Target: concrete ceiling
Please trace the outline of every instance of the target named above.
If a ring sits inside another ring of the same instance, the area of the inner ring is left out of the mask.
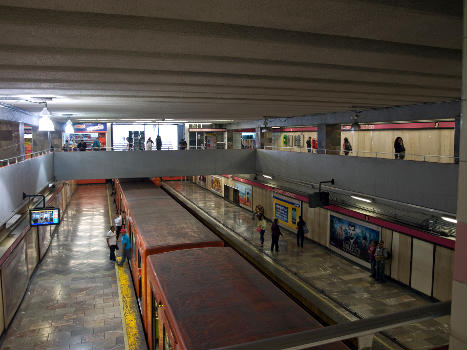
[[[54,97],[47,105],[56,118],[68,113],[79,119],[111,119],[158,120],[162,118],[189,121],[236,121],[258,119],[268,116],[291,116],[450,100],[460,98],[461,78],[462,0],[374,0],[370,1],[344,0],[175,0],[165,1],[143,0],[40,0],[0,0],[0,102],[9,103],[32,112],[40,112],[39,97]]]

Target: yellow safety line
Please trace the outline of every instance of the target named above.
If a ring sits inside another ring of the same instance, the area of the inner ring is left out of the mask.
[[[118,290],[119,300],[120,309],[122,321],[123,331],[124,340],[125,346],[125,350],[129,350],[129,343],[127,331],[128,329],[125,316],[124,305],[124,301],[121,289],[121,285],[120,281],[119,270],[117,266],[115,266]],[[107,200],[109,215],[110,222],[112,223],[112,216],[111,211],[110,200],[108,191],[108,187],[106,184],[106,190]]]

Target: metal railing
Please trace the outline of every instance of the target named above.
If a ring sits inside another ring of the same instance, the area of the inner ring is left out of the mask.
[[[320,154],[337,155],[349,156],[366,157],[382,159],[398,159],[427,162],[450,163],[458,163],[459,157],[440,155],[404,153],[402,157],[397,153],[392,152],[372,151],[365,151],[355,150],[349,151],[330,149],[310,149],[310,153]],[[265,145],[264,150],[276,150],[292,152],[301,152],[306,153],[309,149],[302,147],[296,147],[288,146],[284,147],[266,146]]]
[[[3,159],[0,160],[0,167],[4,167],[10,165],[19,163],[24,161],[42,156],[54,151],[53,149],[45,149],[47,150],[43,150],[34,152],[28,154],[18,155],[16,156]]]

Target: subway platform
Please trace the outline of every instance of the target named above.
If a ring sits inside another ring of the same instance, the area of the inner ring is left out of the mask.
[[[383,284],[376,282],[370,277],[368,270],[339,256],[328,249],[306,239],[303,249],[297,247],[295,234],[282,229],[284,236],[280,240],[278,253],[270,251],[271,240],[269,223],[266,230],[264,247],[261,247],[255,222],[252,218],[252,213],[225,200],[221,197],[193,183],[182,181],[171,181],[164,184],[182,195],[182,201],[190,203],[205,214],[214,219],[244,239],[262,255],[262,264],[269,265],[277,264],[296,276],[313,290],[318,291],[333,304],[332,308],[338,313],[347,315],[347,320],[381,315],[405,310],[433,303],[433,300],[405,286],[390,280]],[[438,318],[388,330],[376,337],[373,344],[375,349],[379,347],[409,349],[431,349],[442,348],[449,343],[449,316]]]
[[[109,252],[105,237],[111,221],[111,216],[115,211],[106,185],[87,185],[79,186],[62,218],[62,222],[58,229],[45,258],[34,273],[24,299],[2,341],[0,346],[0,350],[17,349],[64,349],[77,350],[108,349],[118,350],[131,349],[146,349],[146,344],[140,323],[132,323],[133,335],[129,330],[125,321],[134,321],[135,314],[139,318],[133,289],[123,288],[122,279],[130,280],[127,264],[122,268],[118,268],[109,261]]]

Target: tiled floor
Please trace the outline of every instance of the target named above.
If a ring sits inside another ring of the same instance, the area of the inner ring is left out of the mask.
[[[105,185],[79,186],[63,218],[61,224],[45,258],[32,278],[30,288],[9,329],[1,346],[1,350],[14,349],[73,349],[77,350],[106,349],[125,349],[115,269],[113,264],[109,262],[108,250],[104,235],[108,231],[109,223],[106,189]]]
[[[400,311],[427,304],[433,301],[408,288],[392,282],[388,282],[384,284],[376,283],[369,275],[369,271],[344,259],[325,248],[306,240],[304,249],[299,249],[296,244],[296,236],[290,233],[285,233],[285,237],[280,242],[280,253],[270,254],[270,223],[267,227],[264,249],[260,245],[259,238],[251,212],[229,203],[217,195],[189,182],[168,182],[177,190],[211,216],[222,222],[228,227],[248,240],[266,255],[270,256],[279,263],[298,275],[305,281],[319,290],[343,307],[357,314],[362,318]],[[428,349],[449,343],[449,316],[444,317],[390,330],[385,332],[389,337],[394,338],[405,347],[412,349]]]

